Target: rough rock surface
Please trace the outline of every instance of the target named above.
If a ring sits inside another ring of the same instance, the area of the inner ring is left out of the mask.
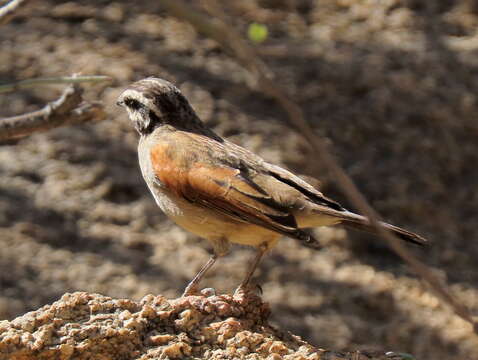
[[[233,295],[215,295],[213,291],[205,291],[200,295],[169,300],[162,296],[147,295],[139,302],[126,299],[115,299],[101,295],[83,292],[67,293],[58,301],[10,321],[0,322],[0,359],[19,360],[80,359],[179,359],[184,358],[207,359],[314,359],[330,360],[351,359],[357,360],[374,359],[400,359],[400,354],[335,353],[313,347],[296,336],[276,329],[268,324],[269,306],[253,293],[240,291]]]

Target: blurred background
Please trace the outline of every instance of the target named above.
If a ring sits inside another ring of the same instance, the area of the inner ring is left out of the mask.
[[[204,121],[222,135],[274,162],[301,173],[321,178],[321,191],[350,208],[350,203],[289,123],[282,107],[252,86],[255,77],[240,65],[233,55],[180,18],[173,17],[160,1],[60,1],[37,0],[20,7],[14,20],[0,28],[0,82],[70,74],[108,75],[116,79],[112,85],[85,85],[87,100],[102,100],[110,117],[101,123],[61,128],[0,145],[0,319],[10,319],[57,300],[64,292],[85,291],[138,300],[150,293],[176,297],[209,256],[208,244],[175,226],[158,209],[140,175],[136,151],[138,137],[123,111],[115,106],[116,96],[131,82],[153,74],[177,83]],[[218,14],[251,44],[276,77],[275,81],[288,90],[303,110],[309,123],[328,141],[334,154],[376,209],[389,221],[417,232],[434,241],[431,248],[410,250],[423,259],[464,304],[478,311],[478,242],[476,238],[478,202],[478,125],[476,117],[478,110],[478,0],[361,0],[271,0],[223,1],[204,0],[187,2],[214,20],[212,13]],[[263,262],[255,277],[272,309],[272,323],[290,331],[314,345],[335,350],[376,350],[408,352],[418,359],[478,359],[478,340],[466,323],[452,314],[380,239],[334,227],[315,230],[326,248],[318,253],[301,247],[294,240],[284,239]],[[210,271],[202,286],[215,288],[220,293],[233,291],[244,275],[252,250],[237,246]],[[49,86],[0,95],[0,117],[34,111],[60,95],[63,86]]]

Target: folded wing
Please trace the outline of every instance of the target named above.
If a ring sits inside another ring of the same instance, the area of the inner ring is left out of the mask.
[[[171,191],[190,202],[212,209],[236,220],[254,224],[287,236],[303,241],[305,246],[314,247],[319,247],[318,242],[306,232],[298,228],[296,220],[292,212],[292,208],[276,201],[261,187],[249,177],[247,173],[239,169],[224,165],[218,166],[201,162],[188,162],[186,166],[179,166],[178,162],[184,161],[184,155],[175,154],[167,145],[158,145],[150,151],[155,174],[161,183]]]

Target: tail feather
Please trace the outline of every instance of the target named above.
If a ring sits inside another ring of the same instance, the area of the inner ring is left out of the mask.
[[[379,223],[386,229],[390,231],[399,238],[405,241],[419,245],[423,246],[428,244],[428,241],[424,238],[417,234],[412,232],[390,224],[383,222]],[[376,234],[377,232],[376,228],[364,217],[356,214],[352,214],[353,216],[348,217],[344,217],[340,224],[344,225],[344,226]]]

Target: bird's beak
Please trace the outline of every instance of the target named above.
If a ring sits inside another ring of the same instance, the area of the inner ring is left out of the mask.
[[[121,106],[125,105],[124,104],[124,102],[122,101],[118,101],[117,100],[116,105]]]

